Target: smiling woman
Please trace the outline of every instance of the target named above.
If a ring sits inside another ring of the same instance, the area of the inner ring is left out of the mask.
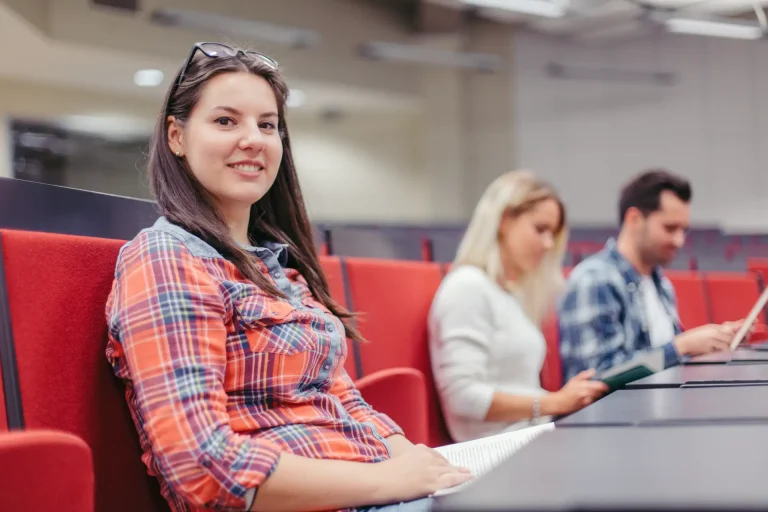
[[[279,131],[278,100],[270,84],[260,76],[247,73],[226,73],[211,78],[188,119],[184,122],[171,115],[168,119],[168,138],[171,149],[179,158],[184,158],[193,175],[205,189],[214,196],[218,208],[229,222],[234,240],[241,244],[250,245],[248,226],[251,206],[263,197],[275,182],[283,155],[282,141]]]
[[[453,466],[434,450],[411,444],[392,420],[374,410],[364,401],[344,369],[348,339],[362,341],[347,312],[331,298],[312,243],[311,230],[295,169],[284,114],[288,90],[272,58],[214,43],[196,44],[170,89],[151,144],[149,167],[150,181],[163,217],[124,247],[117,262],[116,277],[106,310],[110,328],[107,356],[115,372],[126,383],[128,400],[150,470],[159,478],[164,496],[175,511],[211,509],[312,510],[364,509],[409,501],[409,510],[428,511],[432,492],[467,481],[469,472]]]

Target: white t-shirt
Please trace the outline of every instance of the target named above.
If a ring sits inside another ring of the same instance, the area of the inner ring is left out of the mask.
[[[448,430],[455,441],[461,442],[531,425],[529,420],[514,423],[488,422],[483,421],[491,404],[494,392],[499,391],[517,395],[541,395],[547,392],[540,387],[540,375],[546,351],[546,342],[541,331],[525,314],[517,299],[475,267],[465,266],[455,269],[446,276],[435,296],[429,316],[430,349],[432,366]]]
[[[673,320],[670,316],[660,298],[656,286],[651,276],[643,276],[639,287],[641,300],[643,304],[646,322],[652,346],[657,347],[668,343],[674,339],[675,335]]]

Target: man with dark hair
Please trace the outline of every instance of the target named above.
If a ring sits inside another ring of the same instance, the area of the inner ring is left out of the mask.
[[[569,379],[583,370],[594,368],[600,372],[632,359],[637,353],[655,350],[663,351],[666,368],[679,363],[681,356],[692,356],[728,349],[728,344],[740,326],[740,322],[730,322],[720,325],[706,325],[683,332],[678,316],[674,289],[660,268],[671,262],[684,243],[690,220],[691,187],[687,180],[662,170],[653,170],[639,174],[622,189],[619,204],[620,233],[617,240],[609,240],[602,251],[587,258],[574,268],[568,280],[565,293],[558,305],[560,348],[564,378]]]

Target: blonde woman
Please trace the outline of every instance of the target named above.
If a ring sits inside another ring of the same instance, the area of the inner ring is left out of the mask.
[[[592,370],[580,373],[557,392],[549,393],[541,388],[539,377],[546,351],[546,343],[540,328],[541,320],[552,308],[563,281],[562,262],[567,242],[567,231],[564,205],[554,190],[529,172],[517,171],[502,175],[490,185],[479,202],[460,246],[452,269],[441,285],[434,299],[429,318],[430,348],[433,369],[449,432],[455,441],[466,441],[547,421],[553,416],[567,414],[586,406],[606,391],[604,383],[591,380]]]

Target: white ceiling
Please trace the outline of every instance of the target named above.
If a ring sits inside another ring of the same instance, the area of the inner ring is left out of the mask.
[[[55,87],[91,91],[95,94],[115,95],[115,112],[93,114],[89,112],[54,116],[58,122],[87,131],[110,129],[128,136],[146,131],[153,121],[147,114],[156,110],[164,95],[170,80],[180,65],[179,60],[148,53],[123,51],[108,47],[80,44],[49,38],[4,2],[0,0],[0,48],[24,48],[23,52],[8,51],[0,52],[0,78]],[[340,84],[290,79],[291,88],[306,92],[306,102],[300,112],[316,112],[331,109],[351,112],[412,111],[420,106],[415,98]],[[145,68],[160,69],[165,75],[165,81],[158,87],[138,87],[133,80],[134,72]],[[125,108],[121,110],[121,97],[125,99]]]
[[[698,17],[720,17],[740,15],[757,23],[757,18],[750,15],[756,5],[763,7],[768,6],[768,0],[537,0],[544,2],[553,2],[567,6],[567,16],[556,18],[535,17],[497,8],[480,9],[478,15],[498,21],[521,25],[531,30],[552,36],[569,36],[572,42],[603,45],[657,36],[654,25],[647,23],[644,19],[647,9],[677,13],[683,16]],[[423,0],[461,8],[465,0]]]
[[[762,0],[665,0],[646,0],[644,3],[662,7],[683,8],[696,11],[723,14],[731,14],[745,11],[751,9],[754,4],[768,5],[768,1]]]
[[[0,47],[7,49],[0,53],[0,77],[24,82],[91,91],[98,94],[115,97],[115,110],[110,112],[72,112],[54,116],[58,121],[85,131],[116,130],[132,135],[146,131],[152,123],[151,112],[155,112],[180,59],[167,57],[147,50],[141,39],[145,32],[148,39],[158,40],[157,30],[144,21],[131,20],[132,31],[119,31],[120,24],[129,22],[115,15],[97,14],[104,20],[115,23],[114,38],[110,38],[109,27],[94,35],[78,39],[77,23],[94,25],[93,20],[86,19],[94,13],[87,0],[46,0],[0,0]],[[291,86],[306,92],[307,104],[296,112],[316,112],[330,109],[351,112],[417,111],[420,106],[419,94],[390,90],[385,87],[348,86],[349,81],[367,71],[376,77],[357,82],[364,85],[375,85],[388,79],[390,84],[413,79],[414,68],[360,63],[351,56],[349,48],[331,40],[323,57],[330,60],[336,55],[345,54],[337,70],[320,74],[322,81],[288,77]],[[756,2],[743,0],[642,0],[660,7],[678,7],[692,13],[730,14],[747,11]],[[21,2],[49,9],[59,18],[74,21],[67,38],[64,29],[48,28],[58,37],[52,38],[21,16],[7,4],[19,6]],[[639,8],[627,0],[569,0],[579,11],[611,14],[630,15]],[[365,37],[394,37],[398,34],[386,25],[390,22],[374,12],[367,19],[350,25],[349,39]],[[485,10],[484,15],[503,21],[526,21],[545,31],[555,33],[572,29],[575,20],[541,20],[509,15],[498,10]],[[140,88],[133,83],[134,72],[145,67],[164,71],[166,79],[158,88]],[[324,32],[340,31],[338,9],[346,5],[340,1],[323,0],[325,7],[336,11],[326,13]],[[310,57],[301,57],[289,70],[310,68],[322,71],[326,64],[316,62]],[[158,39],[166,38],[176,54],[176,44],[183,40],[175,29],[167,29]],[[284,10],[306,13],[307,9],[294,7],[299,0],[281,0],[286,6]],[[186,5],[194,0],[144,0],[145,4],[166,2]],[[460,7],[460,0],[422,0]],[[218,7],[238,5],[242,0],[220,0]],[[121,38],[134,39],[138,44],[121,46],[115,42]],[[356,9],[361,10],[367,6],[358,3]],[[768,5],[768,0],[759,0],[760,5]],[[355,71],[343,72],[352,65]],[[359,17],[362,11],[349,14]],[[341,77],[333,81],[335,72]],[[8,50],[23,48],[23,52]]]

